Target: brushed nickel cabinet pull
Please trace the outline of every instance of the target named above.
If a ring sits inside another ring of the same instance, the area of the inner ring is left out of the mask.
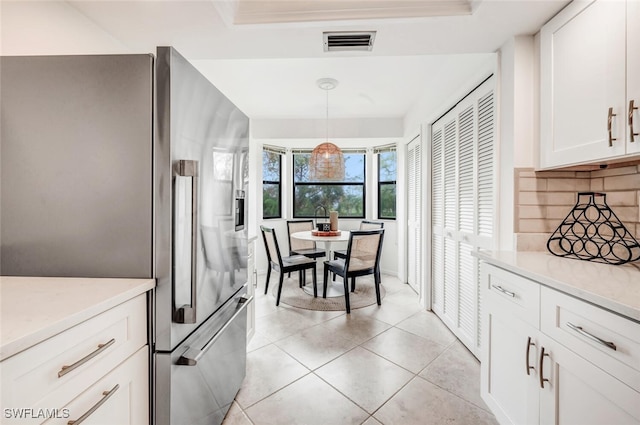
[[[119,388],[119,384],[116,384],[111,390],[107,391],[103,391],[103,397],[94,405],[86,412],[80,417],[76,420],[70,420],[66,423],[69,425],[79,425],[84,421],[91,415],[111,397]]]
[[[629,105],[628,122],[630,130],[630,142],[635,142],[635,136],[639,136],[640,134],[640,133],[634,133],[633,114],[634,110],[638,110],[638,106],[634,106],[634,100],[630,100]]]
[[[492,285],[492,287],[500,292],[505,294],[513,298],[515,298],[516,293],[508,291],[498,285]]]
[[[541,350],[539,366],[539,376],[540,386],[543,390],[544,388],[544,382],[549,382],[549,379],[547,379],[543,377],[543,373],[544,369],[543,368],[544,358],[549,356],[549,354],[545,352],[545,348],[543,347],[542,346]]]
[[[530,366],[529,360],[530,356],[530,347],[535,345],[536,344],[531,341],[531,337],[528,337],[527,343],[526,354],[526,371],[527,375],[530,375],[530,370],[535,370],[535,366]]]
[[[63,365],[58,373],[58,378],[60,378],[88,361],[102,352],[115,343],[115,339],[113,338],[105,344],[99,344],[97,349],[81,359],[70,365]]]
[[[612,119],[617,115],[613,113],[613,109],[611,106],[608,110],[608,118],[607,125],[608,135],[609,147],[613,146],[613,141],[615,141],[618,139],[612,137]]]
[[[616,345],[612,342],[606,341],[588,332],[584,331],[582,327],[573,324],[569,322],[566,323],[567,326],[581,335],[595,342],[615,351],[617,350]]]

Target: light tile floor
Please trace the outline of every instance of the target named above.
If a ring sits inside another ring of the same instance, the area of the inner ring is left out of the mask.
[[[260,276],[255,298],[256,316],[256,333],[248,345],[247,376],[222,425],[360,425],[436,425],[452,423],[463,425],[497,424],[494,417],[480,398],[479,363],[434,314],[425,311],[419,306],[416,295],[409,287],[393,277],[383,276],[382,282],[387,292],[381,304],[354,310],[348,316],[344,311],[324,312],[299,309],[282,303],[277,308],[272,294],[264,295],[264,276]]]

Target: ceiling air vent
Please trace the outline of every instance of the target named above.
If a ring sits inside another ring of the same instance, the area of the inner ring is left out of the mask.
[[[373,44],[375,37],[376,31],[356,32],[358,31],[349,31],[345,32],[323,32],[324,51],[368,51],[372,50]]]

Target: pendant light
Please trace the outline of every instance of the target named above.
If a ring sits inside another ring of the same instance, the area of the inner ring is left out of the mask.
[[[317,84],[319,88],[326,91],[326,141],[316,146],[312,152],[310,160],[310,179],[313,181],[343,181],[345,177],[345,166],[343,154],[339,147],[328,141],[329,116],[328,107],[328,92],[337,86],[338,81],[331,78],[318,79]]]

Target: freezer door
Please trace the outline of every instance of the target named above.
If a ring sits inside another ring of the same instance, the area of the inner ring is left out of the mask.
[[[157,135],[154,154],[155,160],[155,189],[156,275],[155,341],[157,351],[171,351],[206,320],[247,281],[247,235],[246,228],[236,230],[235,219],[236,192],[243,190],[242,175],[244,153],[248,150],[249,119],[195,68],[172,48],[159,46],[156,59],[157,111]]]
[[[242,291],[242,295],[238,295],[231,300],[183,344],[176,348],[173,353],[156,353],[155,358],[156,391],[154,403],[155,404],[155,425],[187,424],[220,425],[245,377],[246,361],[246,308],[250,301],[245,298],[246,292]]]

